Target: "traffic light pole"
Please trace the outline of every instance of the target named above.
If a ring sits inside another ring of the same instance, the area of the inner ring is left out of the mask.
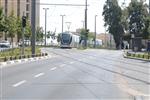
[[[32,14],[31,19],[32,33],[31,41],[32,51],[32,55],[35,55],[35,28],[36,22],[35,24],[36,15],[35,17],[36,13],[36,0],[32,0]]]
[[[85,28],[86,34],[85,43],[85,47],[87,47],[87,33],[88,35],[87,30],[87,0],[85,2]]]
[[[22,36],[22,56],[24,56],[24,47],[25,49],[24,41],[24,37],[25,31],[25,27],[23,27],[22,31],[23,29]]]

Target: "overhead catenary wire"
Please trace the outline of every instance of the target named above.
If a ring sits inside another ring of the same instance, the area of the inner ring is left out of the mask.
[[[35,3],[38,5],[44,5],[57,6],[80,6],[81,8],[81,6],[85,7],[86,5],[83,4],[58,4],[46,3]],[[91,5],[87,5],[88,6],[89,6]]]

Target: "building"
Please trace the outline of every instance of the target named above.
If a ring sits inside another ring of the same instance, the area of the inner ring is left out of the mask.
[[[0,0],[0,7],[2,7],[4,11],[5,16],[9,16],[11,13],[12,11],[16,17],[22,17],[24,14],[29,20],[30,22],[31,20],[31,15],[32,11],[31,13],[32,8],[31,10],[32,4],[32,0]],[[40,17],[39,19],[40,15],[40,4],[39,6],[40,0],[36,0],[36,27],[37,27],[41,24],[39,23],[40,21]],[[16,38],[13,39],[16,40]],[[3,37],[4,39],[4,36]]]
[[[31,6],[32,0],[0,0],[0,5],[4,10],[4,14],[7,16],[9,16],[12,11],[14,12],[15,16],[22,17],[24,13],[25,17],[26,15],[28,19],[31,20],[31,8],[32,4]],[[36,26],[39,26],[40,22],[39,24],[40,18],[39,19],[40,14],[40,4],[39,6],[40,0],[36,0],[36,18],[37,16],[36,21]]]
[[[114,47],[115,47],[115,43],[112,35],[111,35],[107,33],[99,33],[101,34],[97,34],[97,39],[98,39],[102,40],[103,46],[107,47],[111,47],[109,46]]]

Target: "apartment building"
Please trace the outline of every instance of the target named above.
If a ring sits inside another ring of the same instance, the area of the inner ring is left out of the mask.
[[[14,11],[15,16],[22,17],[24,13],[25,17],[26,15],[28,19],[31,20],[31,12],[32,14],[31,10],[32,4],[31,5],[32,1],[33,0],[0,0],[0,7],[2,7],[4,11],[5,16],[9,16],[13,10],[13,13]],[[40,18],[39,19],[40,13],[40,5],[39,4],[40,0],[36,0],[36,26],[39,26]]]
[[[107,33],[99,33],[101,34],[97,34],[97,39],[103,40],[102,41],[102,42],[105,47],[109,47],[111,44],[111,47],[115,47],[115,42],[112,35]]]
[[[22,17],[24,14],[29,20],[30,22],[31,20],[31,16],[32,10],[31,12],[32,8],[32,0],[0,0],[0,7],[2,7],[4,11],[5,16],[9,16],[11,13],[13,11],[16,17]],[[40,0],[36,0],[36,27],[37,27],[41,24],[39,23],[40,21],[40,4],[39,6]],[[0,34],[3,36],[0,36],[0,40],[4,40],[5,39],[5,35],[3,34],[4,35]],[[14,41],[17,42],[17,38],[15,35]]]

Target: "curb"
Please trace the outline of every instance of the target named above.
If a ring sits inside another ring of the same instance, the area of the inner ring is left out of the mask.
[[[24,59],[16,60],[4,62],[0,62],[0,67],[1,65],[0,69],[7,65],[16,64],[27,62],[40,60],[45,59],[51,58],[53,56],[47,55],[49,56],[39,57],[30,58],[26,59],[28,58]]]
[[[146,59],[138,58],[134,57],[130,57],[125,54],[123,54],[124,59],[125,58],[138,60],[150,62],[150,60]]]

